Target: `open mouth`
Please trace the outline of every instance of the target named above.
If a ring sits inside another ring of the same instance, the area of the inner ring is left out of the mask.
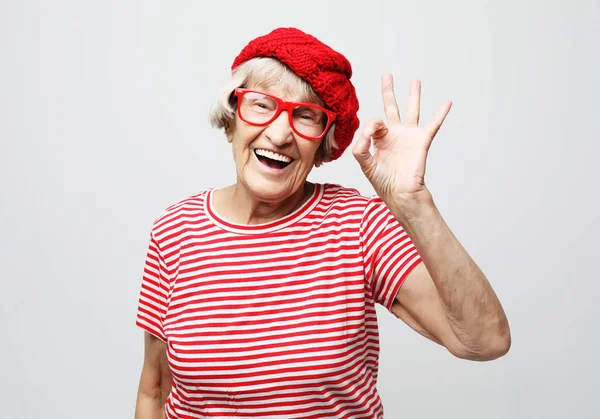
[[[254,152],[258,160],[263,164],[271,168],[278,169],[283,169],[293,162],[292,158],[267,150],[263,149],[255,149]]]

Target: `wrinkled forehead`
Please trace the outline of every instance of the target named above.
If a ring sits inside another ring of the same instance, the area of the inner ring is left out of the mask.
[[[323,107],[324,103],[307,82],[288,70],[280,69],[272,69],[274,70],[250,74],[246,82],[246,88],[259,90],[279,97],[285,100],[296,102],[313,103]]]
[[[262,83],[258,83],[247,87],[248,88],[269,94],[290,102],[305,103],[315,104],[320,105],[320,101],[316,100],[310,96],[288,86],[283,86],[279,84],[275,85],[266,84]]]

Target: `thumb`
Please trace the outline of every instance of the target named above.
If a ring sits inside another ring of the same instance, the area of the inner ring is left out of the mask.
[[[352,152],[353,155],[360,165],[362,170],[368,178],[374,169],[375,164],[373,156],[370,151],[371,143],[371,138],[374,132],[372,124],[368,124],[363,130],[358,140],[353,147]]]

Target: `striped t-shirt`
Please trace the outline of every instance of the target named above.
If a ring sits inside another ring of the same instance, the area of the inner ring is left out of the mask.
[[[167,359],[174,379],[165,409],[167,418],[383,418],[383,408],[376,386],[378,373],[379,339],[375,303],[380,303],[389,310],[404,279],[421,260],[411,240],[380,199],[363,197],[356,190],[329,184],[317,184],[310,199],[293,213],[276,221],[258,225],[234,224],[223,219],[212,209],[212,188],[168,208],[154,223],[142,283],[136,325],[167,342]]]

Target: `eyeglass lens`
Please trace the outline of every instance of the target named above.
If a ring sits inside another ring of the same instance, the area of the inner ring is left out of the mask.
[[[278,109],[278,104],[275,99],[259,93],[251,92],[246,92],[242,97],[240,107],[241,117],[249,123],[262,124],[269,122],[274,116]],[[303,135],[310,137],[319,137],[323,132],[327,124],[327,114],[318,108],[308,105],[304,106],[296,106],[293,111],[291,120],[294,128]]]

